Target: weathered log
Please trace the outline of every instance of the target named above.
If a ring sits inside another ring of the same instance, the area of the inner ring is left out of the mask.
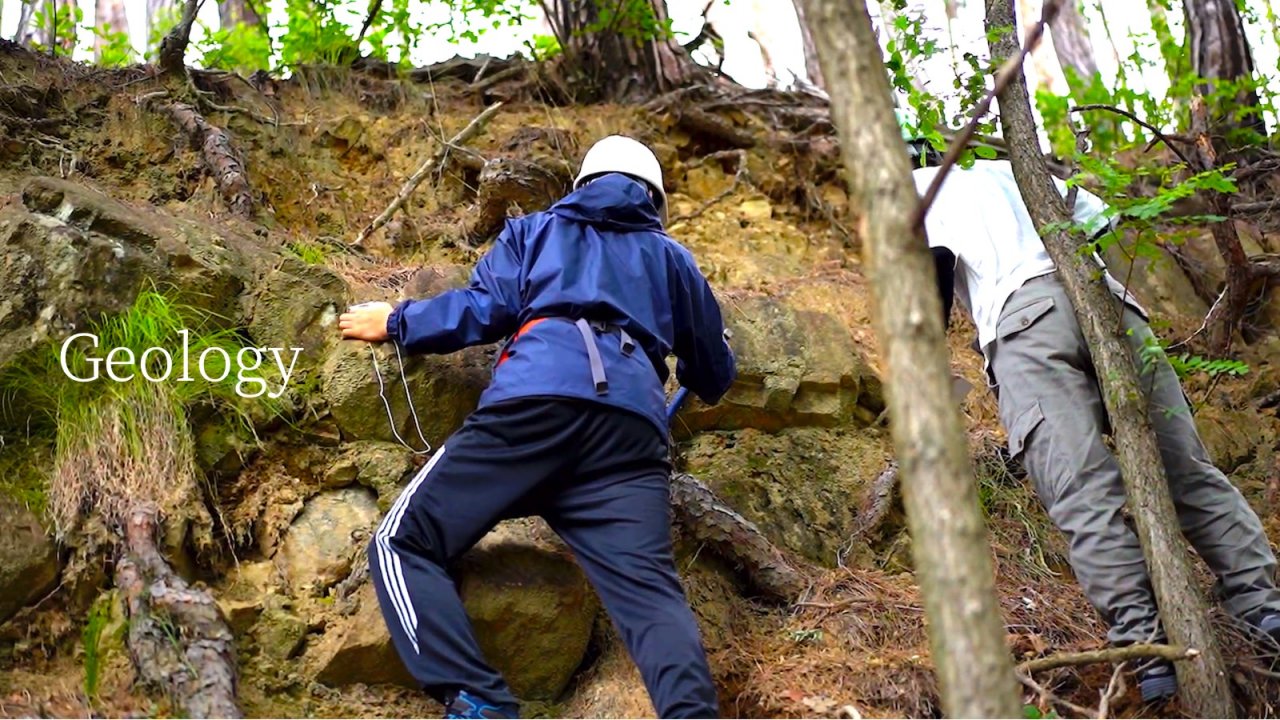
[[[767,539],[753,523],[723,503],[712,490],[692,475],[678,472],[671,479],[671,496],[676,519],[692,539],[705,545],[741,570],[750,587],[769,600],[788,604],[796,602],[809,584],[799,564],[791,560]]]
[[[231,137],[226,131],[208,122],[194,106],[178,102],[173,102],[159,107],[187,137],[192,147],[199,149],[205,166],[214,177],[222,196],[233,213],[239,217],[251,218],[253,214],[253,197],[244,162]]]
[[[124,598],[128,622],[127,644],[132,660],[143,682],[165,691],[184,716],[197,717],[243,718],[236,695],[237,678],[233,635],[210,593],[190,586],[171,569],[156,547],[158,511],[153,505],[133,507],[126,515],[122,555],[115,566],[115,581]]]

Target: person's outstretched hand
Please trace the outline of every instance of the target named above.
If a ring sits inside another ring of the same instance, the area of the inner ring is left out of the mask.
[[[339,317],[339,328],[344,339],[354,339],[372,342],[379,342],[388,339],[387,326],[387,320],[394,308],[387,302],[373,302],[350,310]]]

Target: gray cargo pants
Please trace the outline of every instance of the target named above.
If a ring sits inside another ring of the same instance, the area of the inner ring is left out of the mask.
[[[1089,600],[1110,625],[1109,639],[1117,645],[1164,638],[1138,538],[1122,518],[1125,497],[1119,465],[1102,440],[1108,421],[1089,351],[1064,289],[1054,274],[1030,280],[1007,299],[990,352],[990,369],[998,385],[999,410],[1013,456],[1021,456],[1050,518],[1068,538],[1070,563]],[[1251,620],[1259,611],[1280,611],[1280,595],[1274,583],[1276,560],[1257,516],[1240,493],[1212,463],[1200,439],[1176,373],[1163,357],[1140,366],[1150,401],[1150,413],[1183,534],[1215,574],[1227,612]],[[1123,320],[1135,353],[1152,334],[1142,316],[1125,306]]]

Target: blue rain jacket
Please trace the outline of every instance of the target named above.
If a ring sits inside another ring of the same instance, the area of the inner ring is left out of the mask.
[[[492,248],[474,270],[469,286],[427,299],[402,301],[388,318],[388,335],[410,352],[443,354],[508,338],[534,319],[549,318],[526,329],[505,347],[509,357],[495,367],[493,379],[479,401],[481,407],[518,398],[563,397],[600,402],[645,416],[666,434],[664,383],[669,375],[665,358],[675,352],[677,380],[709,405],[719,401],[736,377],[735,359],[724,337],[721,310],[691,253],[665,233],[647,187],[623,174],[603,176],[560,200],[548,210],[508,221]],[[581,318],[621,327],[639,346],[628,355],[618,332],[594,334],[608,382],[607,393],[597,393],[583,336],[574,321]]]

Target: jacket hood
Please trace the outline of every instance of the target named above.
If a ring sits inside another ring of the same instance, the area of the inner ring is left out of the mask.
[[[662,224],[658,209],[648,194],[648,188],[641,182],[619,173],[612,173],[600,177],[566,196],[550,208],[549,212],[566,219],[587,223],[605,229],[619,231],[654,230],[662,231]]]

